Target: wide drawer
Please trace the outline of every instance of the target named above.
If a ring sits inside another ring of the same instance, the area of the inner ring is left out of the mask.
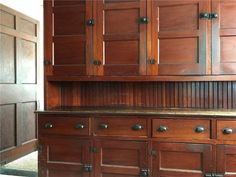
[[[147,137],[148,134],[147,129],[147,119],[143,118],[139,118],[121,117],[96,117],[94,121],[94,133],[95,135],[104,136],[122,136],[131,137],[129,136],[136,137]]]
[[[153,119],[152,122],[152,135],[153,137],[166,138],[179,138],[198,139],[209,139],[210,137],[210,121],[208,120],[195,120],[177,119]]]
[[[50,116],[44,116],[40,117],[39,115],[38,124],[39,134],[57,134],[64,135],[89,135],[90,133],[90,123],[89,118],[85,117],[70,117]]]
[[[217,139],[224,140],[236,140],[236,121],[230,121],[222,120],[218,120],[217,123]]]

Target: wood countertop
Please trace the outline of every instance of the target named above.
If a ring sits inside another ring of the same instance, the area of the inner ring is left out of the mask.
[[[177,108],[163,109],[152,108],[132,107],[57,107],[47,110],[39,110],[35,111],[35,113],[46,114],[75,114],[96,115],[100,115],[98,114],[105,115],[136,115],[143,116],[141,115],[158,116],[181,116],[208,117],[236,117],[236,110],[228,109],[188,109],[190,108],[182,109]]]

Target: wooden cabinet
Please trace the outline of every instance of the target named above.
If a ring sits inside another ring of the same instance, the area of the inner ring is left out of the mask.
[[[91,155],[89,149],[91,146],[91,141],[87,139],[76,138],[68,137],[60,137],[54,136],[52,137],[40,137],[39,141],[41,147],[41,151],[39,151],[39,176],[42,177],[92,177],[92,160]]]
[[[236,32],[235,19],[233,18],[236,14],[236,1],[218,0],[207,1],[197,0],[186,1],[184,0],[177,1],[167,0],[158,0],[152,2],[152,20],[151,37],[152,45],[149,57],[154,58],[156,62],[149,71],[150,74],[158,72],[158,75],[191,75],[226,74],[236,74],[235,64],[236,58],[236,54],[235,50],[236,44],[235,40]]]
[[[156,0],[151,1],[141,0],[123,0],[87,1],[45,0],[45,59],[49,69],[47,75],[76,76],[84,76],[88,75],[103,76],[126,76],[157,75],[161,76],[186,75],[207,75],[230,74],[236,74],[236,54],[235,50],[236,46],[236,29],[234,16],[236,15],[236,2],[224,0]]]
[[[213,155],[212,150],[212,146],[207,144],[202,144],[180,143],[164,143],[154,142],[152,146],[153,150],[157,152],[156,153],[152,160],[153,177],[177,177],[181,176],[186,177],[203,177],[204,175],[213,171],[212,164],[213,161],[212,156]]]
[[[144,141],[130,141],[110,140],[96,140],[95,143],[95,147],[98,148],[98,153],[95,154],[95,164],[97,165],[95,169],[95,177],[137,177],[144,176],[145,173],[149,174],[148,165],[148,143]]]

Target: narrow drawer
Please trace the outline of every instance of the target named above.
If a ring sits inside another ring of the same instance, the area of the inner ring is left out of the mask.
[[[67,135],[89,135],[90,133],[90,123],[89,118],[79,117],[69,117],[49,116],[40,116],[38,120],[38,125],[39,133],[42,134],[48,134]]]
[[[176,119],[153,119],[152,122],[153,127],[152,128],[152,135],[153,137],[166,138],[180,138],[199,139],[209,139],[210,137],[210,120],[196,120]]]
[[[218,120],[217,123],[217,139],[224,140],[236,140],[236,121],[232,121]]]
[[[148,134],[147,129],[147,119],[143,118],[139,118],[121,117],[96,117],[94,121],[94,133],[95,135],[104,136],[116,136],[135,137],[147,137]]]

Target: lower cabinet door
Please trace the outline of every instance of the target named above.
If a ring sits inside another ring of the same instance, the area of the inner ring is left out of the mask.
[[[153,142],[152,148],[155,153],[152,160],[153,176],[151,177],[202,177],[210,175],[213,170],[212,167],[213,162],[212,157],[212,146],[207,144],[201,144],[179,143],[167,143]]]
[[[216,177],[236,177],[236,145],[217,145],[217,160],[216,158],[217,164],[217,172],[218,176]]]
[[[149,172],[148,165],[148,142],[132,141],[110,140],[95,140],[95,146],[99,149],[95,156],[95,162],[96,166],[95,173],[95,177],[133,177],[148,176]]]
[[[55,137],[40,139],[39,142],[41,146],[41,150],[39,152],[39,177],[88,177],[92,176],[93,169],[91,156],[89,150],[91,143],[89,140],[64,137],[65,138]]]

